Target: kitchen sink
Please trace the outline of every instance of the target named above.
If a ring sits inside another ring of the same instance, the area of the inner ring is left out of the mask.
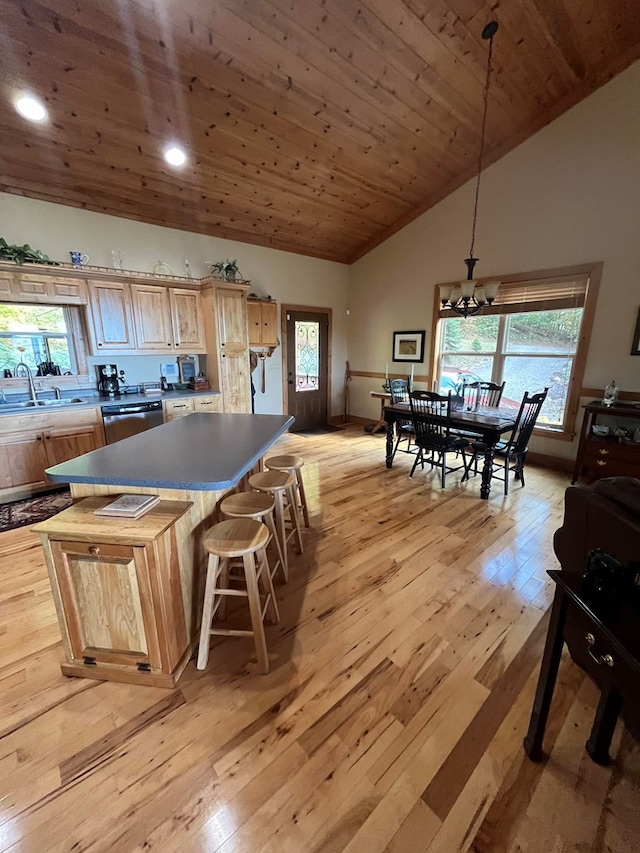
[[[30,400],[17,403],[8,403],[4,404],[0,403],[0,414],[12,412],[18,412],[24,410],[57,407],[63,407],[71,405],[83,404],[87,402],[84,398],[72,398],[70,399],[36,400],[37,401]]]

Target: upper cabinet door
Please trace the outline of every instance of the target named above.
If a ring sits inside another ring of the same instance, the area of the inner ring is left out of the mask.
[[[198,291],[186,289],[170,288],[169,293],[174,344],[177,351],[186,352],[206,352],[203,318],[203,309],[201,296]]]
[[[219,342],[221,349],[226,350],[242,351],[248,349],[248,333],[246,300],[244,290],[220,287],[216,291],[218,324],[219,328]]]
[[[94,354],[98,355],[102,353],[127,351],[135,349],[135,342],[128,284],[123,282],[115,282],[89,281],[91,312],[93,323],[92,333]]]
[[[138,350],[169,351],[174,349],[173,335],[171,326],[169,298],[167,288],[141,284],[132,284],[131,289],[137,344]]]

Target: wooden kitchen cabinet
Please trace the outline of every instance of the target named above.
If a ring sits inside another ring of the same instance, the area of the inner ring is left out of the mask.
[[[200,353],[206,351],[203,317],[203,308],[201,296],[198,291],[179,288],[169,288],[170,309],[174,346],[175,350],[184,353]]]
[[[162,687],[174,687],[192,652],[191,629],[186,620],[175,524],[193,505],[187,502],[163,501],[139,519],[99,517],[93,511],[115,499],[113,495],[85,499],[33,528],[40,534],[45,552],[66,658],[61,668],[64,675],[120,681]]]
[[[580,477],[589,482],[605,477],[629,476],[640,478],[640,443],[625,439],[621,440],[615,434],[616,428],[622,428],[632,437],[634,432],[640,429],[640,408],[632,404],[620,403],[614,406],[608,407],[599,402],[595,401],[584,407],[585,411],[572,481],[574,484]],[[593,428],[606,427],[610,432],[606,435],[598,435]]]
[[[247,299],[249,345],[259,347],[276,347],[279,343],[277,322],[278,318],[277,302],[269,300],[255,300]]]
[[[203,297],[207,351],[207,368],[217,379],[219,389],[222,393],[224,413],[247,413],[251,411],[249,350],[247,316],[246,285],[230,285],[206,281],[203,290]]]
[[[18,433],[0,434],[0,498],[9,499],[12,495],[12,491],[22,488],[43,488],[47,483],[45,469],[48,465],[44,439],[42,432],[25,430]]]
[[[48,467],[61,463],[93,451],[104,445],[102,438],[102,428],[94,425],[86,425],[72,428],[66,427],[55,429],[49,429],[43,433]]]
[[[45,473],[45,469],[97,449],[105,444],[100,410],[96,408],[43,414],[37,413],[4,416],[0,421],[0,499],[7,500],[24,492],[28,489],[37,490],[51,485]]]
[[[90,301],[92,349],[95,356],[130,352],[136,349],[133,318],[130,297],[130,285],[125,282],[88,280]]]
[[[172,352],[188,353],[205,351],[201,298],[198,291],[179,288],[171,288],[135,283],[131,285],[132,305],[136,338],[136,348],[141,351]]]
[[[221,394],[215,395],[202,395],[166,400],[163,401],[164,422],[168,422],[177,418],[183,417],[195,412],[223,412],[223,403]]]
[[[165,352],[173,349],[173,337],[167,288],[141,284],[131,284],[132,307],[135,327],[136,349],[143,351],[149,350]]]

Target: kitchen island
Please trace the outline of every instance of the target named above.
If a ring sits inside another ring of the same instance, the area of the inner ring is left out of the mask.
[[[173,687],[190,657],[197,640],[205,561],[202,545],[202,533],[216,520],[216,506],[223,496],[236,487],[295,420],[289,416],[210,413],[189,415],[46,470],[49,477],[55,483],[69,483],[74,500],[79,503],[35,527],[42,539],[67,660],[61,667],[64,674]],[[95,517],[94,511],[125,492],[158,495],[162,501],[141,519]]]

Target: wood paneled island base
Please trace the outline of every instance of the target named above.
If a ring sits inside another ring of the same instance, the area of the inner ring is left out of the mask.
[[[186,554],[180,554],[178,543],[192,503],[180,501],[163,501],[139,519],[100,517],[93,513],[113,500],[113,495],[84,499],[34,528],[41,536],[67,661],[61,665],[62,674],[173,688],[193,652],[193,630],[191,622],[197,611],[197,586]]]
[[[202,543],[204,531],[217,520],[217,506],[220,499],[234,489],[293,421],[289,416],[214,414],[193,414],[47,470],[51,480],[70,483],[75,505],[37,527],[43,542],[67,660],[62,666],[63,674],[173,688],[197,645],[206,560]],[[93,512],[119,495],[130,493],[159,495],[161,503],[139,519],[98,517]]]

